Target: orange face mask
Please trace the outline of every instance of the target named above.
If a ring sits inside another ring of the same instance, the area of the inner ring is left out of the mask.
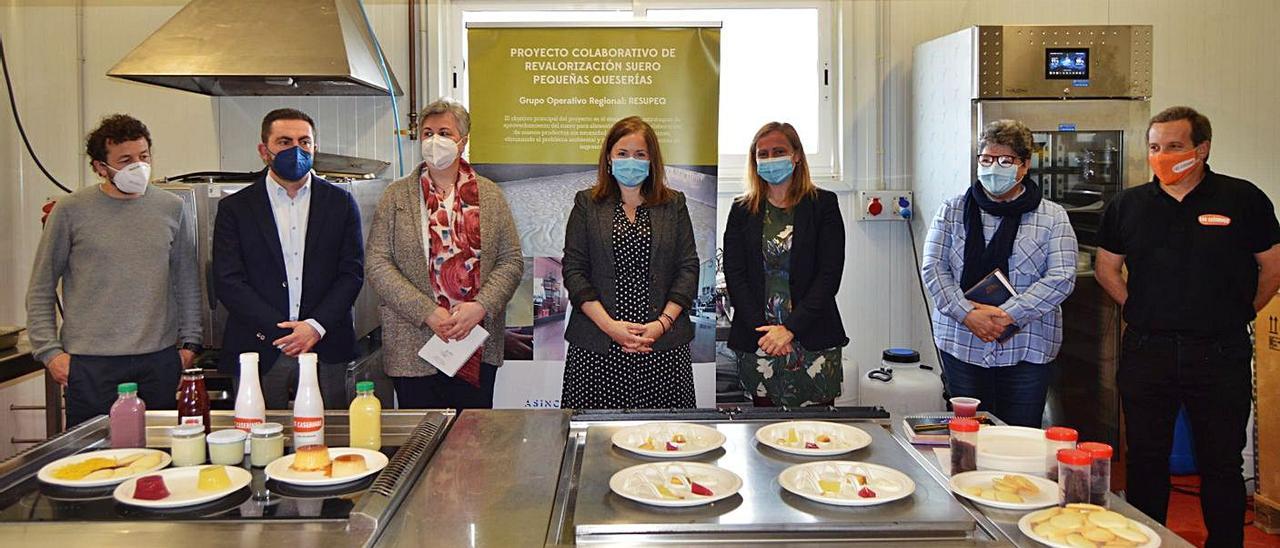
[[[1169,153],[1149,154],[1148,158],[1149,164],[1161,183],[1165,185],[1176,184],[1192,171],[1199,162],[1196,148],[1180,153]]]

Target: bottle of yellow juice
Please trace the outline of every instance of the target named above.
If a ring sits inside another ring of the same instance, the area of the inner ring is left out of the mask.
[[[350,447],[374,450],[379,450],[381,446],[381,403],[374,394],[374,383],[370,381],[361,381],[356,384],[357,394],[349,407]]]

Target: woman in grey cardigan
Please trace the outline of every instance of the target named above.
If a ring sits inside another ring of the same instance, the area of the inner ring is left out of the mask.
[[[663,163],[655,131],[639,117],[631,117],[618,121],[608,133],[601,150],[596,186],[578,193],[567,223],[562,267],[565,285],[575,309],[564,334],[568,344],[561,405],[567,408],[692,408],[695,404],[689,343],[695,334],[687,313],[697,289],[699,264],[690,218],[683,194],[666,188]]]
[[[467,143],[470,123],[469,114],[460,104],[443,98],[427,106],[420,116],[423,163],[410,176],[397,180],[386,189],[375,212],[367,242],[366,278],[381,298],[380,314],[383,328],[385,371],[393,380],[401,408],[491,408],[497,367],[503,362],[505,308],[522,278],[523,266],[518,234],[504,195],[495,183],[479,175],[460,157]],[[480,323],[491,336],[454,376],[443,375],[417,354],[420,348],[434,335],[450,341],[463,338]]]

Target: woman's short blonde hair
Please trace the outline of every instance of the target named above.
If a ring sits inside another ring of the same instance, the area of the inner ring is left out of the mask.
[[[465,137],[469,135],[470,125],[470,116],[465,106],[452,98],[442,97],[432,102],[422,109],[419,115],[419,120],[423,120],[432,115],[447,113],[452,114],[456,120],[460,137]]]

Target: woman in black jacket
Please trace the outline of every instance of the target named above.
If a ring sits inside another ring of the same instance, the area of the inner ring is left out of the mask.
[[[639,117],[620,119],[608,133],[601,149],[596,186],[578,193],[566,227],[562,273],[574,310],[564,334],[568,344],[561,403],[564,408],[691,408],[695,406],[690,347],[694,332],[687,313],[697,292],[699,264],[691,222],[683,193],[668,189],[656,133]]]
[[[734,313],[728,346],[735,351],[742,387],[752,395],[756,406],[789,406],[830,405],[840,393],[843,376],[840,351],[848,342],[835,301],[844,266],[845,228],[835,194],[815,187],[799,135],[789,123],[769,122],[757,132],[750,147],[745,193],[734,200],[723,239],[723,269]]]

